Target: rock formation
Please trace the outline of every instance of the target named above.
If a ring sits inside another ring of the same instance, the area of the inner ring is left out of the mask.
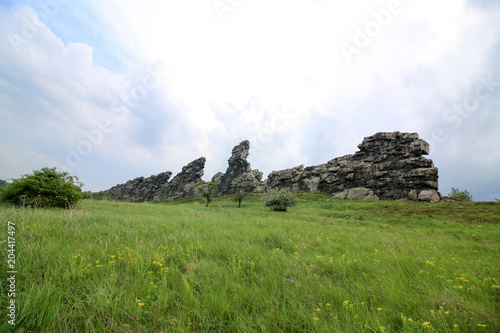
[[[139,177],[129,181],[126,183],[117,185],[101,193],[114,199],[121,200],[125,200],[133,202],[140,202],[153,200],[155,196],[163,185],[167,184],[172,174],[170,170],[147,178]]]
[[[306,167],[302,165],[289,169],[271,172],[266,182],[262,182],[262,173],[257,170],[252,170],[247,158],[251,144],[246,140],[234,147],[225,173],[219,172],[210,180],[218,185],[217,196],[232,194],[242,191],[247,193],[254,192],[262,192],[267,188],[284,188],[294,191],[299,190],[330,193],[336,198],[362,200],[407,200],[435,202],[441,199],[438,189],[438,169],[434,167],[432,160],[422,157],[429,154],[429,145],[415,133],[383,132],[365,138],[358,147],[359,151],[351,155],[335,158],[322,165]],[[102,192],[114,199],[127,200],[137,202],[153,200],[166,200],[196,195],[198,187],[205,183],[202,179],[206,159],[202,157],[188,164],[169,182],[172,172],[166,172],[148,178],[140,177]]]
[[[258,169],[254,170],[251,170],[250,163],[246,160],[249,153],[250,145],[249,141],[245,140],[233,148],[231,157],[228,160],[228,167],[225,173],[220,172],[213,176],[212,181],[218,185],[217,196],[232,194],[236,193],[241,190],[246,193],[257,192],[262,192],[264,189],[264,184],[261,180],[263,175]]]
[[[336,198],[374,200],[405,200],[426,201],[435,202],[440,200],[440,196],[437,191],[438,187],[438,169],[434,167],[432,160],[427,159],[422,156],[429,154],[429,145],[415,133],[407,133],[394,132],[390,133],[378,133],[372,136],[364,138],[363,142],[358,146],[359,151],[354,154],[333,159],[325,164],[305,168],[301,166],[286,170],[270,172],[266,184],[268,188],[282,187],[294,190],[316,191],[334,194]]]
[[[197,188],[205,183],[204,182],[201,177],[203,176],[206,159],[205,157],[200,157],[182,168],[182,171],[178,174],[169,182],[161,187],[158,193],[155,197],[155,200],[172,199],[183,197],[193,196],[197,194]]]
[[[197,187],[204,184],[204,181],[200,178],[204,175],[205,157],[202,157],[194,161],[183,167],[181,172],[178,174],[169,182],[172,173],[169,171],[153,176],[147,178],[139,177],[124,184],[117,185],[108,190],[101,192],[103,194],[117,200],[125,200],[133,202],[140,202],[156,200],[162,200],[173,199],[181,197],[194,196],[197,192]]]

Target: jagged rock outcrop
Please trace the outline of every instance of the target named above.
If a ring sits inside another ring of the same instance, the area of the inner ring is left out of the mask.
[[[228,160],[228,167],[224,174],[220,172],[213,176],[211,181],[218,185],[217,196],[232,194],[236,193],[240,190],[244,192],[262,192],[264,189],[264,184],[261,180],[263,175],[258,169],[252,171],[250,164],[247,160],[250,147],[250,141],[245,140],[233,148],[231,157]]]
[[[103,194],[117,200],[125,200],[133,202],[140,202],[156,200],[165,200],[196,195],[198,187],[205,183],[201,178],[204,173],[204,168],[206,160],[204,156],[194,161],[183,167],[181,172],[170,181],[169,180],[172,175],[170,171],[158,174],[147,178],[139,177],[124,184],[117,185],[108,190],[100,192]]]
[[[158,193],[154,198],[156,200],[174,199],[184,197],[193,196],[197,194],[197,188],[205,183],[201,178],[204,174],[204,170],[206,159],[205,157],[200,157],[182,168],[182,171],[178,174],[169,182],[161,187]]]
[[[151,201],[155,197],[162,186],[167,184],[172,174],[170,170],[147,178],[142,177],[138,177],[133,180],[131,180],[124,184],[120,184],[113,187],[108,190],[101,192],[103,194],[117,200],[127,200],[133,202]]]
[[[359,200],[408,200],[434,202],[441,201],[441,196],[438,192],[438,169],[434,167],[432,160],[422,157],[429,154],[429,145],[415,133],[381,132],[365,138],[356,153],[335,158],[322,165],[306,167],[302,165],[289,169],[271,172],[266,182],[262,182],[262,173],[258,170],[252,170],[247,158],[250,147],[249,141],[243,141],[233,148],[231,156],[228,160],[228,167],[225,173],[220,172],[213,176],[211,181],[218,185],[217,196],[232,194],[242,191],[247,193],[262,192],[267,188],[284,188],[294,191],[299,190],[330,193],[337,198]],[[202,179],[206,159],[202,157],[186,165],[170,182],[171,172],[166,172],[148,178],[140,177],[102,192],[112,198],[137,202],[153,200],[167,200],[196,195],[198,187],[206,183]]]
[[[336,197],[351,199],[356,198],[361,198],[369,200],[405,200],[426,201],[435,202],[441,200],[438,191],[438,169],[434,167],[432,160],[422,157],[429,153],[429,145],[418,137],[418,133],[382,132],[369,137],[364,138],[363,142],[357,146],[360,150],[353,155],[348,155],[330,160],[328,163],[306,168],[302,166],[286,170],[270,172],[266,184],[268,188],[283,187],[292,190],[318,191],[335,194]]]

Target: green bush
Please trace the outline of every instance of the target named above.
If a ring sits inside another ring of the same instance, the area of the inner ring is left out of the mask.
[[[472,196],[467,190],[461,191],[460,190],[456,188],[452,188],[451,193],[448,194],[449,198],[450,197],[464,201],[473,201]]]
[[[82,185],[75,176],[71,176],[65,172],[59,172],[54,168],[49,168],[45,167],[40,170],[33,171],[33,174],[27,174],[18,179],[13,180],[1,194],[1,199],[10,203],[34,207],[57,207],[68,208],[78,202],[83,197],[81,189]]]
[[[288,207],[296,205],[299,200],[294,196],[288,190],[284,189],[270,189],[263,195],[262,200],[265,206],[270,208],[272,212],[273,211],[279,211],[286,212]]]
[[[7,181],[0,179],[0,191],[1,191],[7,188],[7,187],[9,183]]]

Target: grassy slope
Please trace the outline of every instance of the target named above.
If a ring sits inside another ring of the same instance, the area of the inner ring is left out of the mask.
[[[7,221],[16,222],[17,270],[18,331],[79,332],[214,332],[499,332],[500,306],[500,204],[472,203],[357,202],[332,200],[325,194],[297,193],[302,202],[285,213],[271,213],[262,206],[257,195],[247,196],[241,209],[229,198],[216,199],[207,209],[199,200],[187,199],[170,203],[127,203],[107,201],[84,201],[75,210],[0,208],[0,226],[3,239],[7,234]],[[3,267],[0,273],[2,288],[2,304],[6,304],[7,268]],[[6,262],[6,244],[1,244],[2,263]],[[10,325],[2,324],[0,332],[9,332]],[[1,306],[0,317],[5,318],[6,306]]]

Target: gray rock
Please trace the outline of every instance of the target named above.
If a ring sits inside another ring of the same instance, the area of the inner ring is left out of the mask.
[[[434,167],[432,160],[422,157],[429,153],[429,145],[418,137],[418,133],[382,132],[365,138],[354,154],[335,158],[324,164],[306,167],[302,165],[289,169],[271,172],[265,182],[262,181],[262,173],[258,170],[252,170],[247,159],[251,143],[244,141],[234,147],[225,173],[218,172],[211,180],[218,185],[218,196],[244,192],[262,192],[268,188],[283,188],[294,191],[299,190],[330,193],[339,198],[357,200],[407,200],[436,202],[442,199],[438,191],[438,169]],[[162,200],[196,195],[198,187],[204,184],[202,178],[206,159],[202,157],[186,165],[170,182],[171,172],[166,172],[148,178],[140,177],[102,192],[115,199],[135,201]]]
[[[187,197],[197,195],[197,188],[205,183],[202,179],[203,176],[206,159],[205,157],[200,157],[182,168],[182,171],[178,174],[168,183],[163,185],[160,189],[156,199],[165,198],[170,200],[182,197]]]
[[[372,190],[367,188],[361,187],[356,187],[358,188],[354,188],[346,189],[340,192],[333,194],[334,199],[335,198],[351,200],[367,200],[374,201],[379,200],[378,196],[375,195]]]
[[[364,188],[371,190],[373,195],[362,195],[367,200],[379,199],[386,200],[411,200],[436,201],[436,195],[429,196],[425,193],[419,197],[420,193],[428,190],[437,193],[438,187],[438,169],[434,167],[432,160],[427,159],[422,156],[429,153],[429,147],[428,143],[420,139],[417,133],[404,133],[396,132],[386,133],[382,132],[365,138],[362,143],[358,145],[359,151],[352,155],[347,155],[333,159],[325,164],[304,168],[298,167],[291,169],[270,172],[266,186],[270,188],[281,187],[294,190],[316,191],[335,194],[339,197],[348,198],[349,189]],[[361,197],[360,193],[355,190],[356,197]]]
[[[418,201],[435,202],[439,202],[441,198],[440,197],[439,193],[435,190],[424,190],[420,192],[418,196]]]
[[[117,200],[125,200],[135,202],[152,201],[157,194],[159,190],[163,185],[167,184],[172,174],[172,173],[168,171],[159,174],[148,177],[149,178],[139,177],[124,184],[120,184],[113,187],[108,190],[101,192],[103,194]]]
[[[262,173],[257,170],[252,170],[250,164],[247,160],[249,153],[250,145],[249,141],[245,140],[233,148],[231,157],[228,160],[228,167],[223,175],[220,172],[213,176],[212,181],[218,185],[218,191],[216,195],[218,196],[234,194],[241,190],[246,193],[255,192],[264,192],[265,186],[262,180]]]
[[[202,178],[206,158],[202,157],[194,161],[183,167],[182,171],[178,174],[169,182],[170,177],[172,176],[172,172],[166,172],[147,178],[139,177],[124,184],[118,185],[100,193],[118,200],[125,200],[133,202],[140,202],[156,200],[167,200],[182,197],[197,195],[197,187],[204,184]]]
[[[225,173],[219,172],[217,173],[212,177],[211,182],[216,183],[214,184],[220,185],[222,177],[225,175],[223,174]]]

